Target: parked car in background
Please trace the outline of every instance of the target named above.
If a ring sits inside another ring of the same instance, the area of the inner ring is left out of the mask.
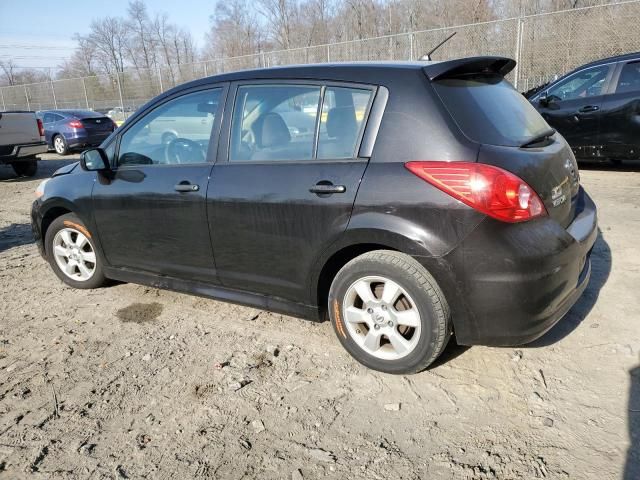
[[[616,161],[640,159],[640,53],[633,53],[592,62],[573,71],[548,85],[530,96],[530,101],[550,125],[565,137],[578,159],[596,158]]]
[[[135,108],[129,106],[125,106],[123,111],[123,107],[115,107],[107,111],[106,115],[119,125],[123,123],[135,110]]]
[[[32,228],[41,251],[60,280],[76,288],[97,288],[108,278],[174,289],[315,319],[330,318],[339,341],[354,358],[369,367],[393,374],[421,371],[441,354],[454,331],[459,344],[516,345],[537,339],[563,317],[587,287],[591,271],[590,254],[597,235],[596,206],[580,185],[575,159],[567,143],[505,79],[516,63],[502,57],[477,57],[437,63],[365,63],[297,66],[231,73],[193,81],[162,94],[133,115],[101,148],[84,151],[80,163],[63,167],[38,187],[32,210]],[[158,125],[178,125],[179,136],[166,142]]]
[[[36,116],[34,112],[26,111],[5,111],[0,113],[0,164],[10,164],[18,176],[34,176],[37,171],[37,154],[46,153],[47,147],[44,137],[43,123]]]
[[[66,155],[70,150],[92,147],[101,144],[117,127],[114,121],[102,114],[87,110],[48,110],[36,112],[38,116],[42,121],[44,126],[46,141],[49,147],[53,148],[58,155]]]

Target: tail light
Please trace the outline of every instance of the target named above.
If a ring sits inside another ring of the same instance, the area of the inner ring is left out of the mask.
[[[41,119],[39,117],[37,120],[37,124],[40,138],[45,136],[45,133],[43,123]]]
[[[405,167],[419,177],[446,193],[475,209],[498,220],[511,223],[522,222],[547,214],[546,210],[541,200],[535,191],[516,175],[497,167],[479,163],[463,162],[416,161],[406,163]]]
[[[80,128],[84,128],[84,126],[80,120],[71,120],[67,125],[72,128],[76,128],[76,129]]]

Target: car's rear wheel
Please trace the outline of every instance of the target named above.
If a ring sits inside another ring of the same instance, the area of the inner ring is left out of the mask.
[[[12,163],[12,167],[16,175],[19,176],[33,177],[37,172],[37,159],[33,158],[35,159],[25,160],[18,162]]]
[[[62,135],[57,135],[53,138],[53,143],[54,149],[58,155],[66,155],[68,152],[68,145],[65,139]]]
[[[47,230],[45,240],[47,255],[50,264],[57,276],[64,282],[73,287],[83,289],[97,288],[105,283],[101,258],[95,247],[91,233],[78,217],[74,214],[66,214],[55,219]]]
[[[347,263],[338,273],[332,283],[329,294],[329,314],[335,331],[341,343],[354,358],[367,367],[384,372],[398,374],[414,373],[423,370],[442,353],[451,335],[451,327],[448,304],[436,281],[423,266],[409,256],[395,251],[379,250],[366,253]]]

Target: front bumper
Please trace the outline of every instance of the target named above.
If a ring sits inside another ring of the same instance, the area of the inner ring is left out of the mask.
[[[451,266],[451,271],[457,273],[455,282],[451,282],[445,292],[451,306],[456,338],[459,343],[469,345],[477,344],[501,346],[524,344],[539,338],[558,322],[578,300],[588,285],[591,271],[590,253],[598,235],[596,206],[582,187],[578,194],[576,219],[565,229],[549,217],[518,224],[506,224],[487,218],[455,249],[445,258]]]
[[[0,164],[5,163],[12,163],[18,161],[26,160],[30,159],[36,155],[48,152],[47,151],[47,146],[46,142],[37,142],[37,143],[21,145],[16,145],[9,154],[0,155]]]

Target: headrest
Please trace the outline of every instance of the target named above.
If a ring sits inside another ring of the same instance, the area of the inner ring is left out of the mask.
[[[278,114],[274,112],[270,112],[259,117],[253,124],[252,129],[255,137],[256,143],[259,148],[267,148],[275,146],[279,146],[288,143],[291,139],[290,133],[282,117]]]

